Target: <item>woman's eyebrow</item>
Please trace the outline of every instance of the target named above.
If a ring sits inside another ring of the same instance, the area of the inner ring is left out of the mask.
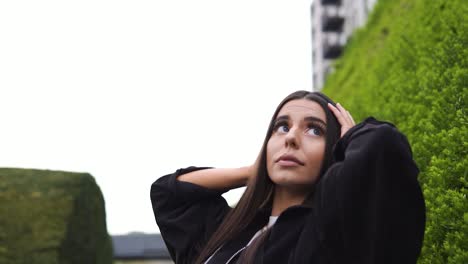
[[[311,116],[307,116],[309,117],[305,117],[304,120],[310,122],[316,122],[321,123],[325,128],[326,126],[326,122],[325,122],[321,119],[317,117]]]
[[[285,121],[289,120],[289,116],[287,115],[281,115],[283,116],[279,116],[275,119],[276,123],[278,121],[280,121],[287,120]]]

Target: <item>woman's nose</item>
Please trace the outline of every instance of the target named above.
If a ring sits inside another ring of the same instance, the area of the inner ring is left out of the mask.
[[[299,139],[297,133],[298,133],[297,129],[290,129],[286,135],[285,138],[285,146],[288,147],[297,148],[299,145]]]

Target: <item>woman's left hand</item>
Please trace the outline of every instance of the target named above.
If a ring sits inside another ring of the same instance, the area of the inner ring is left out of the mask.
[[[341,125],[341,138],[350,129],[355,125],[353,118],[349,112],[338,103],[337,102],[336,107],[329,103],[328,105],[329,109],[333,112],[338,121]]]

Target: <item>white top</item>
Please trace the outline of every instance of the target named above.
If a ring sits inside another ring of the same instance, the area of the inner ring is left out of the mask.
[[[247,246],[249,246],[254,240],[256,238],[269,228],[274,225],[278,217],[279,216],[270,216],[269,219],[269,221],[266,226],[261,229],[255,233],[251,240],[248,242]]]

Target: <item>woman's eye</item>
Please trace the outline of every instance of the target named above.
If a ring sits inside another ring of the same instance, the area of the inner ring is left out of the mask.
[[[321,136],[322,134],[322,130],[320,128],[316,127],[310,127],[307,132],[308,134],[317,136]]]
[[[287,133],[289,130],[288,126],[284,125],[281,125],[276,128],[276,132],[283,133]]]

